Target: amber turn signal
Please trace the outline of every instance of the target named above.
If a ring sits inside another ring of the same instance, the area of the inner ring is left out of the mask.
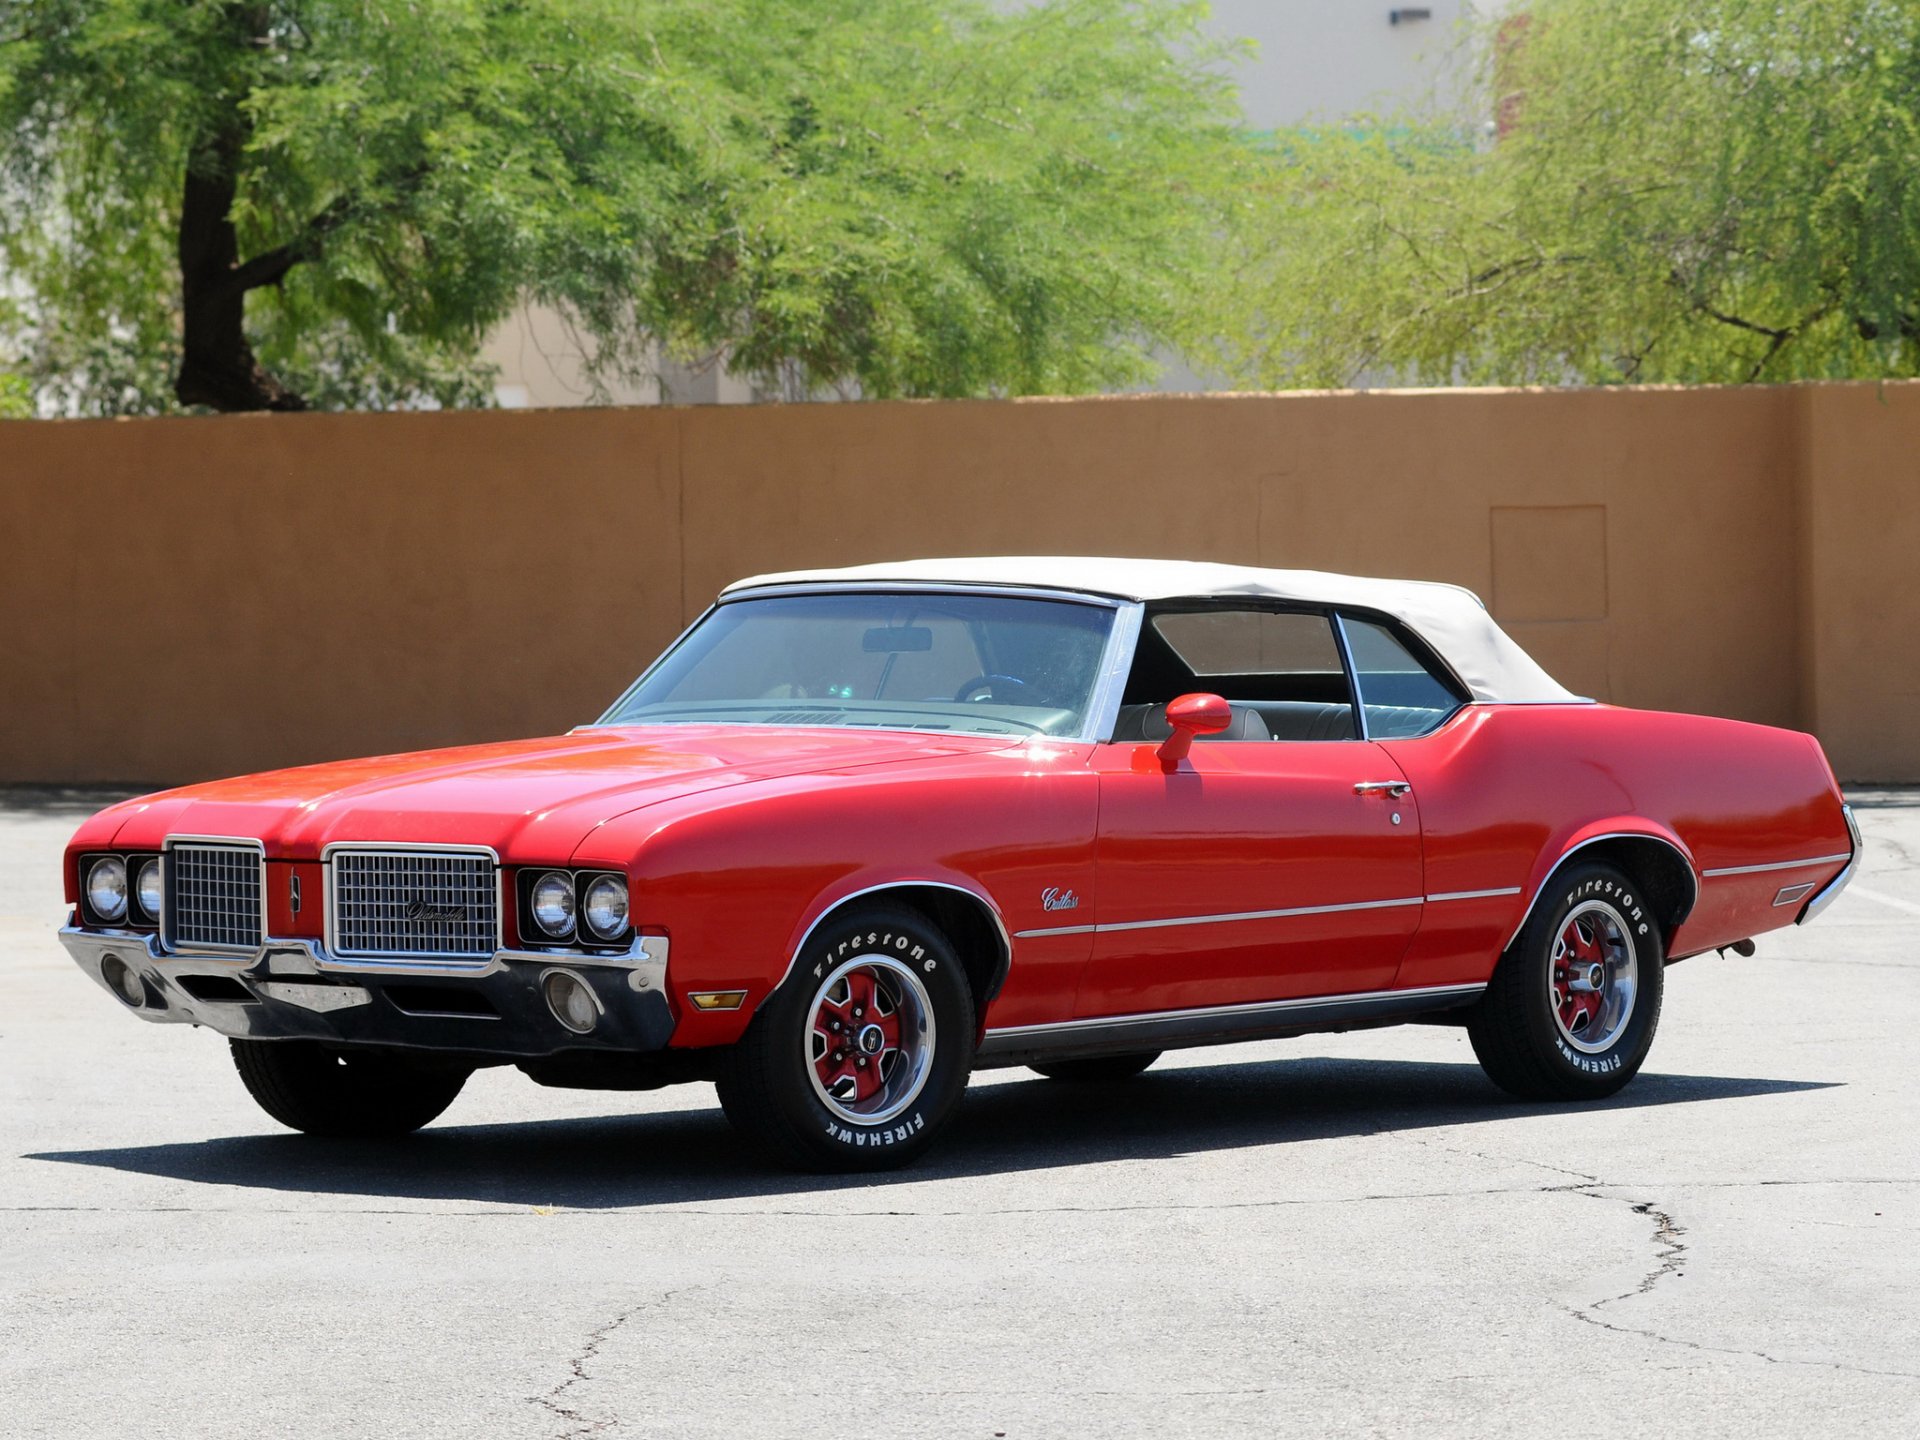
[[[690,992],[688,998],[696,1009],[706,1011],[738,1010],[743,1003],[747,992],[743,990],[712,992]]]

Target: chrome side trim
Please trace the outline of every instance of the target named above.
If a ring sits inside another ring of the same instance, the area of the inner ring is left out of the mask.
[[[1851,806],[1843,804],[1842,809],[1852,843],[1852,850],[1843,869],[1808,901],[1796,920],[1796,924],[1805,924],[1814,919],[1828,907],[1848,885],[1857,871],[1864,849],[1863,839]]]
[[[942,889],[963,895],[982,904],[991,916],[1001,940],[1006,967],[1011,965],[1013,936],[1008,930],[997,905],[983,892],[950,882],[927,880],[897,880],[865,888],[851,893],[824,909],[807,928],[796,945],[785,969],[769,992],[777,991],[792,974],[814,933],[832,916],[859,899],[893,890],[928,888]]]
[[[1357,1002],[1450,1000],[1478,995],[1487,988],[1484,983],[1359,992],[1285,1000],[1255,1002],[1175,1010],[1144,1012],[987,1029],[987,1040],[1008,1040],[1088,1033],[1137,1024],[1216,1018],[1283,1016],[1348,1006]]]
[[[1424,903],[1424,896],[1412,896],[1394,899],[1244,912],[1239,912],[1062,927],[1049,927],[1016,932],[1015,939],[1091,932],[1105,933],[1195,925],[1201,925],[1402,907]]]
[[[1708,869],[1701,872],[1704,878],[1714,878],[1802,868],[1852,859],[1853,851],[1828,855],[1773,863]]]
[[[1522,893],[1522,887],[1518,886],[1498,888],[1429,894],[1425,897],[1426,903],[1436,903],[1511,896]]]
[[[1553,864],[1527,904],[1517,925],[1502,949],[1502,954],[1515,943],[1529,921],[1541,894],[1573,855],[1590,846],[1610,840],[1620,839],[1649,841],[1663,845],[1679,856],[1685,865],[1693,888],[1688,911],[1698,902],[1700,878],[1690,857],[1674,843],[1660,836],[1634,832],[1611,832],[1586,839],[1564,851]]]

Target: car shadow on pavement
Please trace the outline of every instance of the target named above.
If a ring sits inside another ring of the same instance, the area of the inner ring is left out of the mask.
[[[409,1138],[389,1141],[327,1141],[281,1133],[198,1142],[33,1154],[23,1158],[101,1167],[177,1180],[291,1192],[592,1209],[673,1205],[895,1185],[1496,1121],[1502,1118],[1698,1103],[1830,1088],[1825,1082],[1642,1073],[1621,1096],[1590,1106],[1521,1105],[1496,1092],[1474,1065],[1301,1057],[1288,1060],[1168,1068],[1119,1083],[1073,1084],[1043,1080],[976,1086],[928,1157],[908,1170],[868,1176],[808,1176],[774,1170],[739,1143],[717,1108],[477,1126],[439,1124]]]

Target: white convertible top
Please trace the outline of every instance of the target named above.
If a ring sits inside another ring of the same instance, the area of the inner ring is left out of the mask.
[[[1441,583],[1381,579],[1305,570],[1276,570],[1208,562],[1086,557],[1005,556],[914,560],[757,576],[728,586],[725,594],[767,586],[899,583],[1041,587],[1145,602],[1186,598],[1253,597],[1376,610],[1397,618],[1430,644],[1481,702],[1554,703],[1580,699],[1558,684],[1495,623],[1477,596],[1463,588]]]

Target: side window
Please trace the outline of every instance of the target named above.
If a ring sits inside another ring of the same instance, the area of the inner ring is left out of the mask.
[[[1329,622],[1322,615],[1281,612],[1217,610],[1160,615],[1152,619],[1153,626],[1196,677],[1264,676],[1337,673],[1342,668]]]
[[[1376,623],[1345,616],[1341,617],[1369,739],[1407,738],[1427,734],[1440,726],[1463,702],[1452,686],[1428,669],[1389,629]]]
[[[1196,600],[1168,602],[1148,609],[1114,731],[1115,741],[1156,741],[1166,737],[1165,705],[1182,693],[1213,692],[1230,702],[1235,716],[1228,731],[1198,739],[1211,742],[1322,741],[1353,739],[1357,732],[1350,688],[1331,620],[1326,613],[1225,605]]]

